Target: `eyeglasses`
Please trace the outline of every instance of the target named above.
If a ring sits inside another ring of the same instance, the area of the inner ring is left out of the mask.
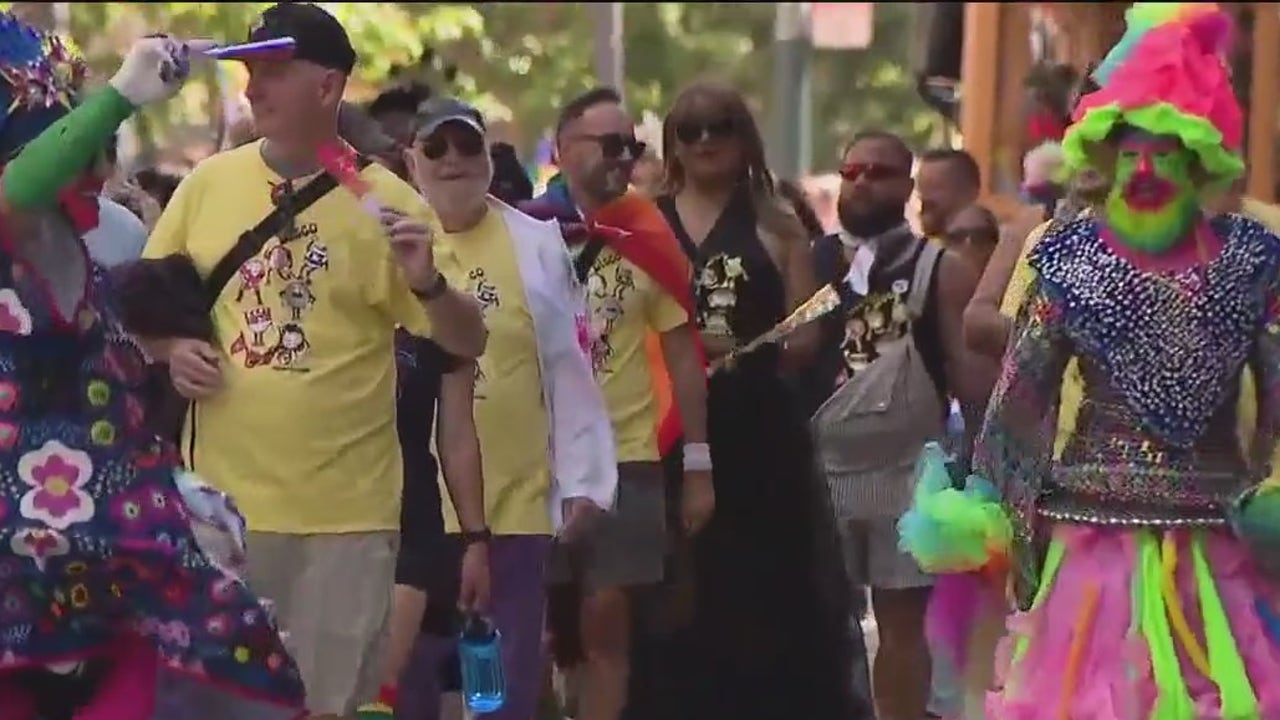
[[[473,158],[485,152],[485,141],[483,137],[475,133],[468,132],[451,136],[440,133],[435,133],[428,136],[422,142],[421,152],[429,160],[438,160],[446,156],[450,145],[462,156],[466,158]]]
[[[905,177],[907,173],[898,167],[876,163],[861,163],[851,162],[845,164],[841,169],[839,174],[844,181],[855,182],[861,178],[874,182]]]
[[[603,156],[607,159],[613,160],[621,158],[626,152],[631,159],[637,159],[644,155],[647,144],[636,139],[634,135],[627,135],[620,133],[609,133],[600,135],[579,135],[577,139],[593,141],[599,145]]]
[[[678,123],[675,128],[675,135],[678,141],[687,145],[694,144],[703,140],[720,139],[733,137],[736,133],[737,125],[733,118],[726,117],[721,119],[706,121],[687,121]]]

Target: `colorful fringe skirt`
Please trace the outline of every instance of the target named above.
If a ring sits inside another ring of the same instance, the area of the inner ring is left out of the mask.
[[[997,689],[987,697],[988,720],[1280,720],[1280,591],[1274,583],[1257,575],[1244,545],[1227,531],[1142,529],[1062,524],[1053,528],[1039,591],[1030,611],[1012,615],[996,656]]]

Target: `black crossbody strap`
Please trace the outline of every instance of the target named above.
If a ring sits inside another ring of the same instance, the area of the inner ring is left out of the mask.
[[[258,254],[269,240],[283,229],[291,217],[295,218],[337,187],[340,182],[331,174],[325,171],[293,194],[286,202],[278,204],[273,210],[252,228],[241,234],[236,243],[230,250],[213,268],[206,281],[206,296],[208,305],[211,309],[224,288],[244,263]],[[372,162],[363,156],[357,156],[357,166],[361,171]]]
[[[592,238],[587,241],[581,251],[573,260],[575,274],[580,284],[584,284],[596,260],[605,247],[605,242],[598,238]]]

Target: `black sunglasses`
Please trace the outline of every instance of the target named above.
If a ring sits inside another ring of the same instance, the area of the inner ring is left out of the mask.
[[[421,153],[429,160],[438,160],[446,155],[451,145],[462,157],[473,158],[485,152],[486,146],[484,138],[478,134],[469,132],[457,134],[451,137],[438,132],[427,136],[422,142]]]
[[[626,152],[631,159],[638,159],[643,155],[647,147],[646,143],[638,140],[632,135],[627,135],[620,133],[610,133],[601,135],[582,135],[578,138],[595,142],[600,146],[602,154],[605,158],[611,160],[621,158]]]
[[[678,123],[675,128],[675,136],[682,143],[687,145],[696,143],[705,139],[721,139],[735,136],[737,129],[737,125],[733,118],[726,117],[720,119],[708,121],[686,121]]]

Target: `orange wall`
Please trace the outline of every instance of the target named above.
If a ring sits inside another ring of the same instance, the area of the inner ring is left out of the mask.
[[[996,197],[1019,177],[1024,143],[1020,141],[1025,127],[1022,81],[1031,63],[1028,34],[1033,3],[970,3],[966,4],[962,75],[961,131],[965,148],[975,156],[984,178],[984,195],[997,213],[1005,216],[1018,205],[1011,197]],[[1280,86],[1275,79],[1280,66],[1280,6],[1272,3],[1254,3],[1252,78],[1248,147],[1249,195],[1273,202],[1280,158],[1276,155]],[[1123,33],[1123,14],[1129,3],[1096,2],[1088,3],[1041,3],[1054,15],[1064,35],[1059,41],[1060,58],[1079,67],[1100,57]]]

